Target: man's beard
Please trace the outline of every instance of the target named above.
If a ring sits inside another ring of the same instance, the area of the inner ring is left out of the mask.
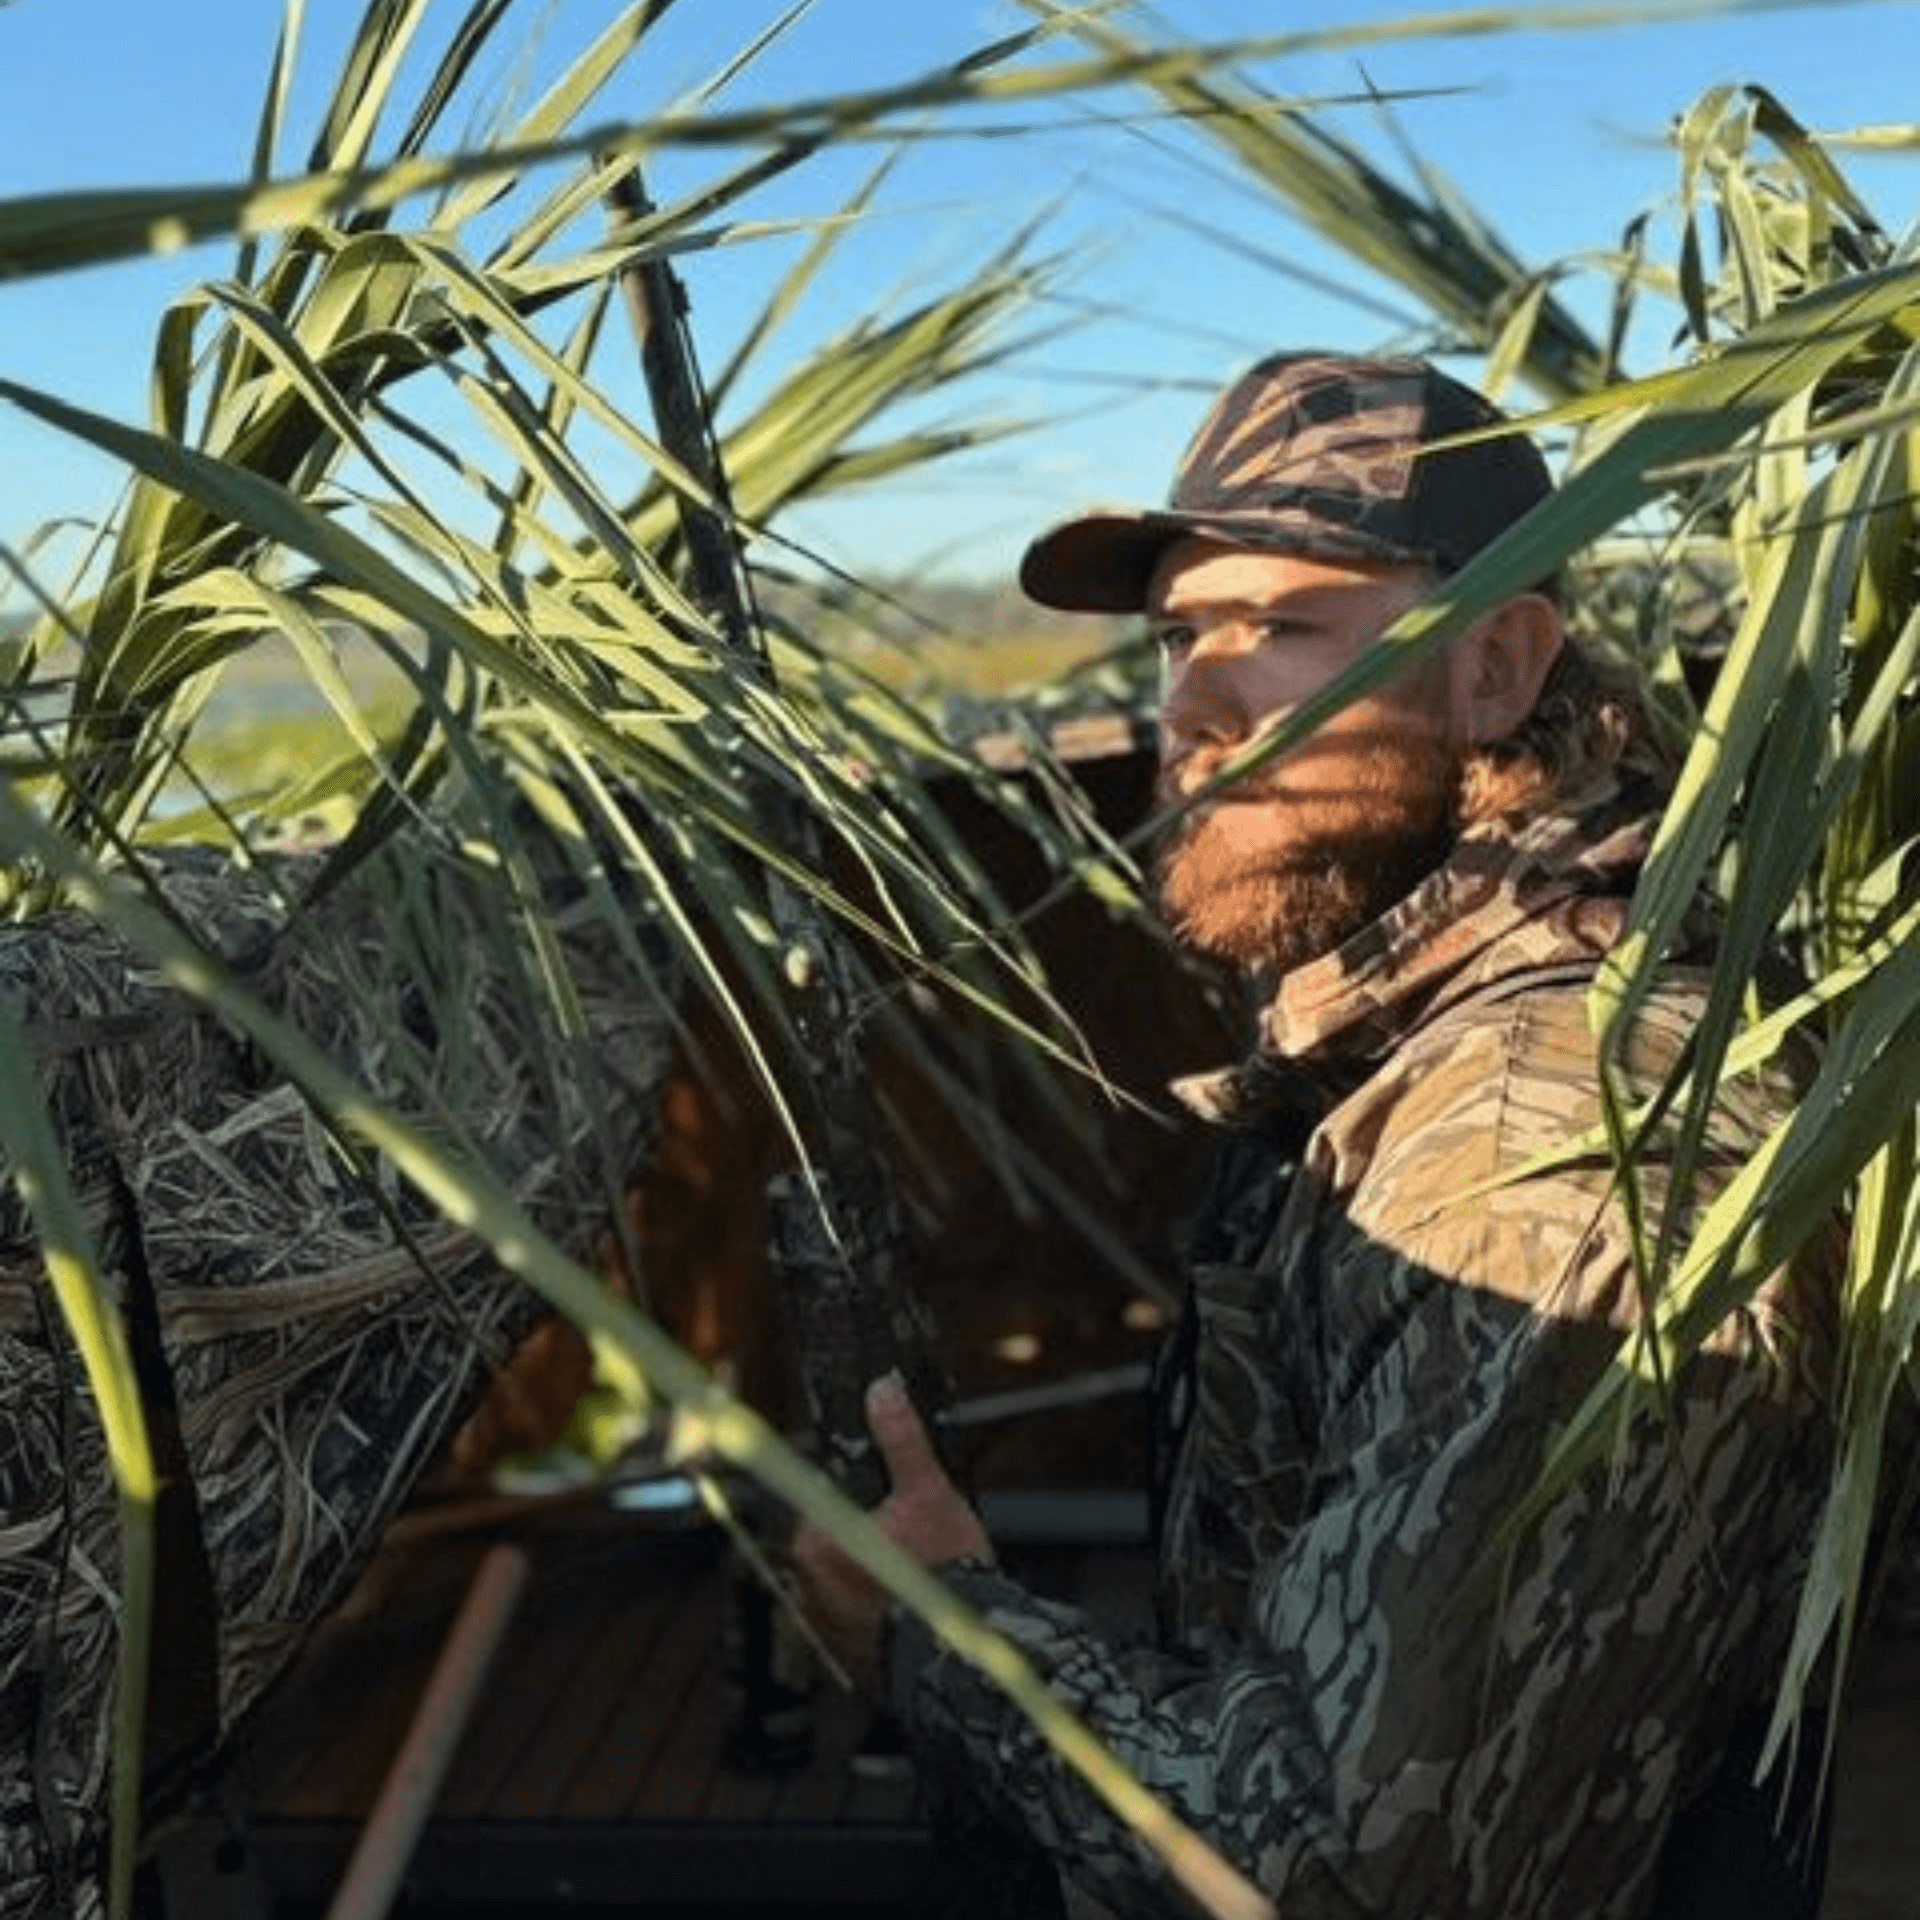
[[[1439,743],[1418,739],[1364,751],[1350,770],[1346,793],[1331,798],[1288,790],[1284,768],[1266,779],[1257,773],[1183,820],[1161,853],[1156,870],[1157,905],[1176,937],[1195,951],[1253,974],[1283,974],[1331,952],[1400,901],[1444,861],[1456,838],[1457,762]]]

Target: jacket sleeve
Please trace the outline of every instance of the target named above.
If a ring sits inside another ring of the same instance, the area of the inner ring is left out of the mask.
[[[1685,1370],[1671,1417],[1648,1416],[1620,1436],[1605,1468],[1513,1531],[1550,1439],[1613,1355],[1633,1318],[1633,1275],[1606,1215],[1605,1177],[1562,1172],[1435,1204],[1477,1185],[1457,1153],[1463,1137],[1485,1142],[1484,1100],[1519,1095],[1503,1055],[1460,1076],[1476,1132],[1448,1125],[1448,1095],[1423,1083],[1421,1125],[1398,1129],[1393,1111],[1377,1116],[1378,1150],[1366,1196],[1336,1192],[1331,1176],[1272,1258],[1268,1339],[1319,1343],[1320,1425],[1314,1475],[1301,1511],[1254,1564],[1233,1644],[1199,1657],[1123,1644],[989,1569],[956,1570],[953,1585],[1018,1647],[1142,1783],[1298,1920],[1627,1920],[1643,1905],[1668,1819],[1711,1764],[1739,1708],[1773,1680],[1821,1477],[1820,1449],[1805,1444],[1815,1405],[1791,1392],[1757,1321],[1744,1321]],[[895,1701],[936,1770],[957,1767],[1058,1862],[1079,1893],[1122,1915],[1169,1910],[1160,1868],[989,1682],[904,1621],[895,1640]],[[1291,1325],[1308,1278],[1319,1318]]]

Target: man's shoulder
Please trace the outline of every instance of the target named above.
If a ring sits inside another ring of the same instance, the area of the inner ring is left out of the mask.
[[[1437,1014],[1410,1032],[1360,1089],[1329,1116],[1324,1130],[1353,1183],[1410,1185],[1425,1192],[1458,1192],[1585,1138],[1595,1144],[1581,1159],[1604,1181],[1602,1075],[1590,968],[1558,969],[1514,976]],[[1622,1093],[1630,1100],[1646,1098],[1659,1088],[1680,1059],[1706,1004],[1707,975],[1678,970],[1660,982],[1641,1010],[1622,1055]]]
[[[1493,1099],[1508,1102],[1528,1092],[1556,1109],[1597,1107],[1601,1073],[1600,1036],[1603,1014],[1593,995],[1595,968],[1582,965],[1518,974],[1439,1011],[1407,1034],[1378,1077],[1396,1083],[1416,1114],[1429,1109],[1437,1115]],[[1676,969],[1662,975],[1637,1012],[1618,1057],[1629,1091],[1650,1092],[1672,1070],[1697,1027],[1707,1002],[1710,976],[1702,969]]]

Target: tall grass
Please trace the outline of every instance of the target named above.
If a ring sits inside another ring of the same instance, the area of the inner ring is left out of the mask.
[[[454,18],[420,0],[369,5],[312,129],[288,121],[298,7],[260,113],[256,177],[228,187],[0,202],[0,265],[41,275],[138,250],[157,232],[241,235],[233,267],[159,317],[151,424],[136,428],[0,377],[0,399],[122,462],[129,486],[96,563],[70,582],[28,581],[45,614],[8,661],[7,902],[19,917],[78,902],[247,1033],[335,1127],[372,1143],[676,1409],[681,1431],[807,1508],[1011,1689],[1219,1913],[1259,1908],[1059,1715],[1022,1667],[740,1408],[523,1219],[482,1170],[453,1163],[266,1010],[143,895],[140,850],[188,824],[245,854],[325,806],[349,865],[459,798],[466,832],[505,840],[517,800],[563,792],[680,934],[691,979],[732,1008],[775,1095],[797,1103],[755,876],[768,865],[902,963],[992,1009],[1043,1064],[1077,1060],[1073,1035],[977,867],[932,811],[914,769],[965,764],[922,711],[790,628],[771,633],[778,699],[732,655],[688,586],[674,497],[698,485],[615,400],[622,272],[674,248],[748,245],[756,192],[819,152],[879,140],[908,117],[1125,84],[1174,114],[1271,198],[1276,231],[1304,221],[1432,314],[1431,343],[1528,394],[1574,445],[1560,500],[1476,564],[1329,697],[1352,694],[1505,593],[1610,537],[1657,561],[1617,629],[1660,688],[1687,762],[1623,952],[1595,995],[1602,1035],[1624,1032],[1682,904],[1711,879],[1729,902],[1728,957],[1680,1099],[1698,1111],[1720,1077],[1815,1032],[1828,1064],[1764,1154],[1686,1241],[1646,1249],[1669,1364],[1838,1210],[1851,1224],[1843,1446],[1783,1705],[1857,1621],[1891,1418],[1911,1386],[1916,1325],[1914,844],[1916,664],[1914,457],[1920,270],[1781,100],[1758,90],[1718,92],[1687,113],[1675,154],[1689,208],[1670,264],[1621,255],[1615,311],[1670,293],[1680,342],[1671,365],[1629,378],[1617,323],[1595,338],[1554,298],[1552,264],[1527,265],[1430,171],[1405,179],[1302,115],[1279,114],[1217,53],[1129,33],[1105,10],[1036,5],[1034,35],[908,85],[784,108],[612,111],[663,8],[626,8],[534,99],[472,122],[475,81],[534,9],[480,0]],[[767,289],[766,321],[717,375],[733,511],[752,555],[772,567],[781,519],[796,503],[903,472],[997,428],[930,434],[907,423],[914,400],[953,393],[1043,331],[1034,302],[1058,274],[1041,233],[1014,232],[972,268],[777,367],[781,322],[834,267],[841,224],[831,219]],[[49,1136],[22,1107],[5,1143],[102,1409],[110,1408],[130,1543],[146,1524],[138,1398],[100,1309],[100,1268]],[[337,728],[330,764],[292,780],[208,751],[222,683],[264,635],[293,650]],[[882,905],[861,907],[774,845],[731,771],[744,758],[818,820]],[[1680,593],[1698,577],[1686,558],[1736,582],[1734,634],[1705,694]],[[666,150],[711,156],[702,180],[636,220],[606,212],[628,170]],[[1573,1471],[1648,1381],[1625,1364],[1602,1381],[1555,1470]],[[130,1708],[120,1752],[113,1905],[128,1908],[141,1737]],[[1754,1012],[1761,948],[1784,928],[1809,982],[1785,1017]],[[1029,817],[1070,877],[1126,899],[1124,863]],[[340,664],[343,628],[386,652],[379,704]],[[137,1701],[145,1613],[129,1591],[124,1701]],[[16,1090],[31,1070],[12,1029],[0,1038]],[[665,823],[671,859],[631,827],[635,812]],[[854,223],[883,184],[878,170],[844,209]]]

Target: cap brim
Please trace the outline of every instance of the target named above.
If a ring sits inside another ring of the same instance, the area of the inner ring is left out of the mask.
[[[1060,524],[1034,540],[1024,554],[1018,575],[1023,592],[1040,604],[1070,611],[1125,613],[1144,611],[1154,571],[1164,550],[1178,538],[1202,536],[1248,550],[1288,553],[1338,564],[1428,564],[1433,556],[1409,551],[1369,534],[1299,512],[1211,513],[1162,509],[1145,511],[1100,511]]]
[[[1115,511],[1090,514],[1058,525],[1035,539],[1025,551],[1018,574],[1022,590],[1039,604],[1070,611],[1125,613],[1143,610],[1154,567],[1163,548],[1187,530],[1181,516],[1162,512]]]

